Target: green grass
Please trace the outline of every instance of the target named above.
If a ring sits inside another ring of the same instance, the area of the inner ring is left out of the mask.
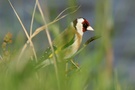
[[[50,33],[48,29],[48,27],[63,18],[75,12],[77,8],[72,10],[67,14],[60,13],[60,15],[48,24],[47,24],[41,8],[40,5],[37,0],[37,4],[36,8],[40,9],[39,10],[44,23],[43,22],[43,26],[39,27],[34,31],[33,32],[30,28],[30,34],[28,33],[23,24],[19,16],[14,8],[10,2],[10,4],[16,15],[23,29],[28,40],[26,41],[28,42],[23,45],[23,49],[21,48],[17,49],[16,51],[12,50],[13,45],[11,45],[13,43],[11,32],[6,35],[5,34],[6,40],[3,41],[0,59],[0,90],[125,90],[123,86],[121,86],[121,85],[118,78],[117,73],[113,68],[113,49],[112,47],[110,34],[113,27],[113,22],[111,6],[111,0],[102,0],[102,2],[97,2],[95,14],[96,16],[95,31],[96,35],[101,35],[102,37],[98,40],[93,43],[96,43],[92,52],[85,52],[85,49],[87,49],[87,45],[92,45],[88,43],[83,47],[82,46],[79,52],[78,51],[79,56],[78,56],[81,61],[79,65],[79,69],[74,66],[70,61],[69,59],[68,63],[68,67],[67,68],[67,63],[66,61],[56,62],[58,61],[54,58],[55,63],[46,67],[37,69],[35,69],[36,65],[35,64],[41,59],[37,56],[39,55],[36,51],[34,46],[34,42],[31,40],[36,36],[38,36],[39,32],[44,31],[42,30],[47,29],[45,32],[50,45],[51,47],[51,40]],[[33,20],[34,18],[34,14],[35,14],[33,10]],[[72,9],[72,7],[70,7],[66,9]],[[73,60],[77,56],[73,56]],[[31,24],[31,28],[32,27],[33,24]],[[17,46],[16,43],[14,45]]]

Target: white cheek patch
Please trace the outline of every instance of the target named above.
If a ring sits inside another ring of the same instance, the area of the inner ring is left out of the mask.
[[[81,18],[77,20],[76,28],[80,35],[83,35],[83,29],[82,31],[83,27],[82,23],[84,20],[85,19]]]

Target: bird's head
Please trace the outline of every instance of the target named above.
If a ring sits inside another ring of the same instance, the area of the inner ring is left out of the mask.
[[[90,31],[94,31],[95,30],[91,27],[89,22],[84,18],[78,18],[73,21],[73,25],[77,31],[80,35],[83,35],[84,32],[88,30]]]

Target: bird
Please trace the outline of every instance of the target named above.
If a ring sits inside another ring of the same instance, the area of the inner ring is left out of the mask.
[[[78,18],[77,18],[71,22],[69,26],[52,41],[53,48],[55,53],[57,57],[60,57],[62,54],[63,58],[63,59],[67,59],[69,58],[77,52],[80,46],[82,41],[83,35],[86,31],[94,31],[94,30],[91,26],[89,22],[85,18],[81,17],[80,17]],[[45,51],[40,61],[38,62],[42,61],[41,62],[43,61],[44,62],[44,66],[51,64],[49,63],[53,63],[53,61],[52,60],[48,60],[53,57],[52,51],[50,47],[48,47]]]

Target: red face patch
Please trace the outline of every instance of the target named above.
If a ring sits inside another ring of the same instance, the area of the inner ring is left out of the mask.
[[[85,18],[82,24],[83,24],[83,32],[87,31],[87,27],[91,25],[89,23]]]

